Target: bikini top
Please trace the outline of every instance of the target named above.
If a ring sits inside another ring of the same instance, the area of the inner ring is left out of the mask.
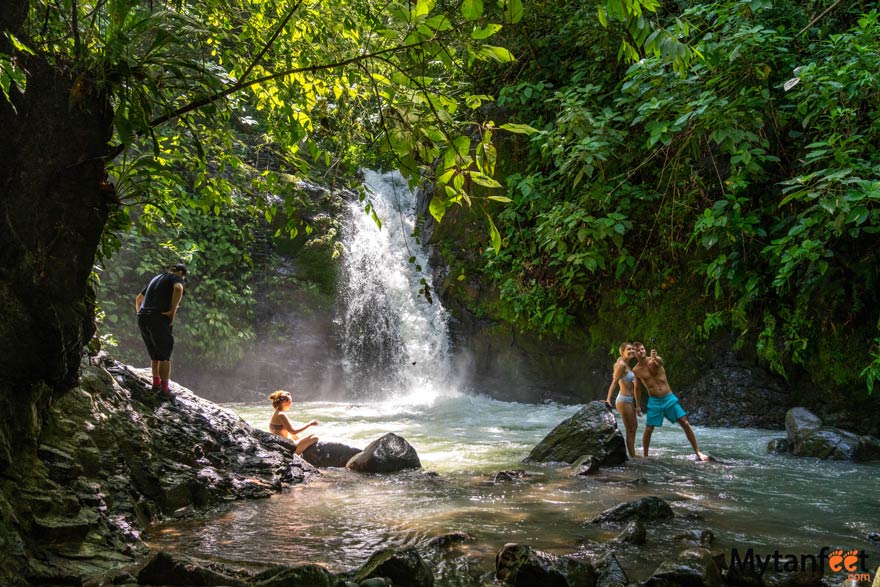
[[[634,382],[635,376],[632,370],[627,369],[627,373],[620,380],[630,383]]]
[[[285,428],[284,427],[283,425],[274,424],[270,424],[270,428],[274,431],[280,432],[281,431]]]

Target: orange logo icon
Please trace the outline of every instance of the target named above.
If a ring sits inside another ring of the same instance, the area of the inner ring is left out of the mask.
[[[858,568],[859,556],[859,550],[850,550],[845,552],[840,549],[832,551],[829,555],[828,562],[830,569],[834,572],[839,572],[844,571],[851,573],[855,572]]]

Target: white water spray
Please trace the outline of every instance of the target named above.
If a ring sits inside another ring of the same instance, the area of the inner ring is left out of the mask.
[[[341,295],[343,305],[337,319],[342,337],[345,371],[350,385],[357,395],[415,404],[427,403],[446,395],[450,374],[449,346],[446,311],[435,296],[431,304],[420,292],[422,278],[433,291],[425,252],[412,235],[415,227],[415,197],[404,178],[398,172],[380,173],[366,170],[364,185],[374,211],[382,223],[381,227],[363,210],[364,202],[351,202],[349,213],[349,228],[343,242],[345,249]]]

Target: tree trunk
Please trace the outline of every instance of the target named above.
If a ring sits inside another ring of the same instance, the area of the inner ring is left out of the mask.
[[[57,394],[62,393],[76,382],[83,345],[93,329],[94,296],[88,282],[103,229],[116,200],[112,186],[106,183],[105,160],[112,131],[113,114],[108,97],[100,92],[91,74],[38,57],[29,57],[22,62],[27,73],[26,93],[12,89],[12,104],[0,98],[0,309],[0,473],[15,463],[17,453],[33,448],[40,428],[40,410]],[[15,34],[22,23],[24,0],[4,0],[0,13],[0,39],[7,30]],[[0,52],[11,53],[10,47],[0,44]]]

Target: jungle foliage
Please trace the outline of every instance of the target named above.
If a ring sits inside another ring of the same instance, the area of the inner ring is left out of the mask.
[[[730,328],[776,372],[790,374],[795,364],[830,388],[857,384],[871,391],[880,377],[877,251],[880,240],[880,25],[874,3],[791,2],[786,0],[725,0],[714,2],[666,2],[642,16],[655,27],[641,36],[631,20],[610,18],[609,3],[533,3],[520,27],[505,32],[504,40],[521,61],[489,80],[499,91],[498,105],[512,121],[539,129],[527,141],[508,147],[512,159],[523,163],[505,168],[509,205],[496,211],[497,239],[484,255],[485,271],[499,287],[502,309],[522,327],[558,335],[604,308],[627,308],[631,316],[657,309],[670,289],[690,288],[692,303],[703,308],[705,318],[686,333],[695,341]]]

